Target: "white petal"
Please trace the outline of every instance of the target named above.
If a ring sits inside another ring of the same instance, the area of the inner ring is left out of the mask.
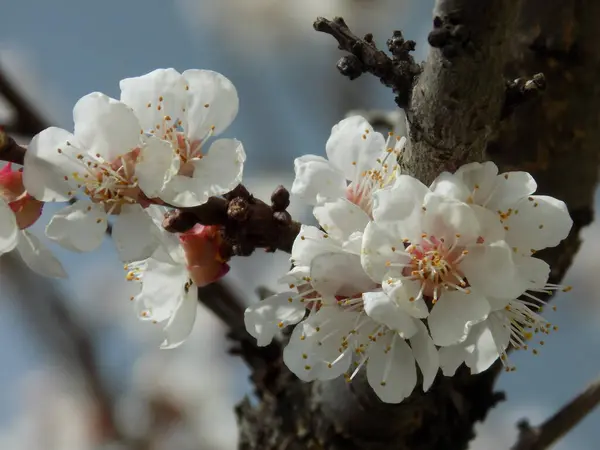
[[[546,196],[530,196],[522,199],[513,206],[515,210],[506,222],[508,228],[506,240],[512,247],[516,247],[522,252],[530,249],[537,250],[558,245],[564,239],[568,236],[573,223],[565,203],[552,197]]]
[[[181,128],[186,129],[186,121],[187,91],[185,90],[186,82],[183,76],[173,69],[157,69],[142,76],[124,79],[120,82],[121,96],[121,101],[133,108],[140,122],[142,128],[146,131],[154,130],[161,138],[166,128],[171,128],[180,120],[182,121]],[[171,117],[169,122],[165,117]],[[160,126],[158,131],[156,125]]]
[[[121,213],[117,217],[113,226],[112,237],[114,241],[121,261],[126,263],[129,262],[142,260],[151,257],[159,244],[157,237],[154,230],[156,226],[150,217],[141,206],[137,204],[123,206]]]
[[[483,242],[490,244],[499,240],[505,240],[506,232],[498,215],[489,209],[476,205],[470,205],[478,220],[480,228],[479,234],[482,239],[483,237]]]
[[[145,138],[145,145],[142,146],[140,153],[135,165],[135,174],[138,179],[138,183],[140,188],[148,198],[153,198],[158,197],[165,184],[176,172],[179,167],[179,158],[173,158],[173,151],[171,145],[167,142],[151,136]]]
[[[17,225],[15,214],[4,200],[0,197],[0,255],[9,252],[16,247],[19,237],[19,229]]]
[[[468,253],[460,263],[460,269],[464,274],[468,280],[470,285],[474,287],[480,291],[485,295],[493,296],[499,298],[516,298],[524,292],[526,287],[523,283],[519,282],[520,278],[517,266],[514,262],[513,257],[514,252],[505,241],[499,241],[489,245],[482,245],[476,244],[468,247]]]
[[[460,242],[464,244],[471,242],[476,242],[480,235],[481,229],[475,213],[471,207],[465,203],[460,202],[432,193],[426,195],[423,207],[425,210],[423,216],[423,222],[421,231],[428,235],[446,239],[447,241],[454,240],[456,235],[460,235]]]
[[[434,343],[439,346],[448,346],[462,342],[466,339],[470,329],[473,325],[485,320],[490,312],[490,306],[485,297],[481,296],[474,292],[470,294],[465,294],[459,291],[453,291],[449,292],[444,292],[440,299],[434,306],[428,318],[428,323]]]
[[[466,350],[464,344],[460,344],[444,347],[442,347],[438,350],[440,362],[440,366],[445,376],[453,376],[458,368],[465,360],[469,355]]]
[[[408,175],[399,175],[395,181],[392,187],[379,190],[373,194],[373,210],[372,212],[374,220],[379,222],[388,221],[409,221],[413,222],[420,217],[425,196],[430,192],[428,188],[418,180]]]
[[[504,211],[511,207],[522,198],[527,197],[537,190],[537,185],[532,176],[526,172],[509,172],[498,175],[495,179],[494,191],[486,203],[487,207],[493,210],[499,210]]]
[[[466,343],[466,347],[468,354],[465,358],[466,365],[471,368],[471,374],[477,374],[486,370],[497,360],[507,347],[510,339],[510,328],[508,323],[504,323],[496,320],[492,314],[488,320],[474,326]]]
[[[294,292],[283,292],[270,297],[248,307],[244,314],[244,320],[248,333],[257,339],[257,346],[265,346],[269,344],[273,338],[283,327],[297,323],[304,317],[306,310],[305,306],[298,298],[294,299],[297,294]]]
[[[74,141],[74,136],[65,130],[51,126],[33,137],[25,154],[24,161],[23,183],[28,193],[37,199],[44,202],[67,201],[72,195],[67,194],[71,191],[70,185],[64,179],[65,175],[69,175],[73,172],[79,172],[83,168],[76,162],[76,159],[67,157],[67,153],[74,153],[72,147],[67,146],[67,141]]]
[[[78,142],[93,155],[99,154],[107,161],[111,162],[123,155],[140,146],[141,126],[133,110],[125,104],[98,92],[94,92],[83,97],[75,104],[73,112],[74,124],[74,134]]]
[[[425,325],[420,321],[416,321],[419,329],[418,333],[413,336],[410,341],[414,356],[423,376],[422,388],[425,393],[431,386],[435,378],[440,367],[439,354],[433,342]]]
[[[363,232],[369,221],[369,216],[358,206],[344,198],[340,198],[335,201],[326,203],[315,207],[313,211],[314,215],[325,232],[336,239],[343,242],[348,239],[351,234],[355,232]]]
[[[325,233],[314,226],[302,225],[300,231],[293,244],[291,255],[291,263],[297,266],[310,266],[314,258],[321,254],[341,251],[341,244],[333,239],[325,237]]]
[[[343,172],[346,179],[353,181],[357,180],[362,172],[376,167],[376,159],[380,157],[385,150],[385,138],[379,133],[375,132],[369,123],[362,116],[352,116],[341,121],[332,128],[331,134],[326,144],[326,151],[329,161],[338,169]]]
[[[385,282],[382,285],[384,291],[408,314],[415,318],[423,319],[429,315],[429,310],[422,296],[418,296],[421,289],[421,283],[416,280],[408,280],[396,280],[391,283]]]
[[[401,223],[392,222],[381,224],[374,222],[370,222],[366,227],[363,236],[361,255],[361,263],[365,272],[376,282],[381,284],[385,276],[389,274],[390,270],[389,264],[395,263],[401,265],[406,264],[410,262],[410,257],[403,253],[404,245],[402,242],[404,232],[401,228]],[[402,272],[401,267],[398,271],[399,276]]]
[[[362,268],[359,256],[346,253],[329,253],[317,256],[313,259],[310,270],[311,283],[315,290],[323,295],[332,296],[353,296],[372,289],[375,285]]]
[[[550,273],[550,266],[543,260],[529,256],[514,255],[515,264],[517,265],[518,274],[523,280],[523,282],[527,290],[534,289],[543,289],[546,284],[547,284]]]
[[[42,243],[35,235],[23,229],[20,234],[17,249],[21,257],[28,267],[34,271],[44,276],[59,278],[66,278],[67,275],[60,261]]]
[[[352,353],[350,347],[340,354],[340,342],[349,336],[350,331],[356,323],[357,313],[346,312],[334,306],[321,308],[321,309],[296,326],[283,353],[283,360],[287,367],[299,378],[304,381],[312,381],[316,379],[325,380],[336,378],[349,369]]]
[[[367,292],[362,295],[364,303],[364,308],[367,315],[377,322],[385,325],[393,331],[397,332],[402,339],[407,339],[415,335],[418,331],[417,324],[418,321],[409,315],[401,308],[384,292]]]
[[[145,312],[144,318],[161,322],[171,317],[186,294],[185,289],[185,285],[188,280],[188,274],[185,266],[173,264],[154,258],[151,258],[146,261],[146,267],[142,275],[142,285],[140,293],[136,297],[136,301],[139,305],[140,309]],[[193,287],[188,290],[196,292],[196,289]]]
[[[369,360],[367,366],[367,378],[370,385],[381,400],[386,403],[399,403],[411,394],[417,381],[415,361],[409,346],[396,333],[388,333],[384,338],[380,338],[369,350]]]
[[[103,209],[100,205],[84,200],[79,200],[72,205],[58,211],[50,221],[46,228],[46,235],[50,238],[69,250],[80,252],[85,252],[95,250],[101,243],[104,237],[107,225],[107,216]]]
[[[461,177],[455,175],[448,172],[442,172],[433,182],[430,187],[431,191],[439,195],[445,196],[449,198],[463,202],[467,202],[472,193],[463,182]]]
[[[239,107],[238,95],[235,87],[229,79],[217,72],[206,70],[188,70],[182,73],[189,87],[188,94],[188,136],[191,140],[203,139],[213,126],[212,135],[218,135],[230,125],[237,115]]]
[[[196,317],[198,305],[197,289],[193,286],[182,299],[164,329],[165,339],[161,345],[161,349],[172,349],[177,347],[183,343],[192,332]]]
[[[192,177],[178,175],[173,178],[161,195],[162,199],[175,206],[184,207],[197,206],[206,202],[210,196],[221,195],[230,191],[242,181],[243,167],[246,156],[241,142],[234,139],[219,139],[212,144],[207,154],[200,159],[193,159],[194,172]]]
[[[462,166],[453,174],[462,181],[466,187],[468,191],[472,193],[473,203],[483,205],[488,199],[493,191],[496,184],[496,177],[498,173],[498,168],[493,162],[489,161],[482,163],[470,163]]]
[[[345,196],[347,185],[346,180],[342,172],[333,167],[326,158],[313,155],[305,155],[294,160],[295,178],[291,189],[291,193],[300,197],[309,204],[317,205],[317,197],[327,199],[334,199]]]

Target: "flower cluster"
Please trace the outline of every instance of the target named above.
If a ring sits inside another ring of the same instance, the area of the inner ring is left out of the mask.
[[[229,268],[217,252],[219,230],[213,227],[197,228],[180,237],[168,235],[162,228],[162,217],[157,205],[173,207],[191,207],[203,204],[211,197],[227,193],[241,182],[245,155],[242,144],[234,139],[217,139],[207,148],[207,141],[225,130],[237,115],[239,103],[237,92],[232,83],[221,74],[206,70],[190,70],[180,73],[173,69],[159,69],[142,76],[122,80],[120,101],[95,91],[77,101],[73,111],[74,127],[72,132],[54,127],[47,128],[33,138],[26,151],[22,170],[13,171],[10,164],[0,170],[0,254],[17,249],[24,260],[33,270],[48,276],[66,277],[60,261],[27,229],[40,218],[44,204],[50,202],[70,202],[51,217],[45,231],[46,237],[71,251],[86,252],[98,249],[112,220],[112,236],[120,258],[128,267],[128,279],[144,280],[136,302],[141,318],[165,324],[165,347],[177,346],[189,333],[194,322],[197,299],[193,284],[202,285],[217,279]]]
[[[532,255],[538,250],[556,245],[569,234],[572,222],[564,203],[551,197],[533,195],[537,184],[527,172],[499,173],[493,162],[467,164],[452,174],[444,172],[429,187],[410,176],[401,174],[396,162],[404,144],[404,139],[385,139],[361,117],[350,117],[334,127],[326,148],[329,160],[311,155],[298,158],[293,191],[312,203],[320,228],[304,226],[295,242],[291,258],[294,267],[283,279],[291,288],[248,308],[245,315],[246,327],[260,345],[267,345],[282,327],[297,324],[284,351],[284,362],[301,380],[326,380],[343,375],[350,381],[364,365],[369,383],[383,402],[398,403],[411,394],[417,382],[416,365],[421,370],[423,391],[431,386],[440,367],[449,376],[464,362],[475,374],[487,369],[500,356],[505,362],[508,345],[525,348],[533,333],[549,333],[550,325],[538,313],[544,299],[539,296],[564,287],[547,283],[550,270],[546,263]]]

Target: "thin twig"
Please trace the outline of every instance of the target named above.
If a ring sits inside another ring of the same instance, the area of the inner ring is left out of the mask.
[[[520,431],[518,441],[512,448],[512,450],[544,450],[549,448],[578,424],[582,420],[596,408],[600,402],[600,378],[594,382],[585,390],[563,407],[544,423],[536,427],[531,427],[527,420],[521,421],[518,425]]]

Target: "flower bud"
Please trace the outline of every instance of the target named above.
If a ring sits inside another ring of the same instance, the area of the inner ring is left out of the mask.
[[[192,229],[184,233],[180,234],[179,239],[185,254],[188,271],[193,282],[198,286],[202,287],[216,281],[225,275],[229,271],[230,267],[222,257],[219,251],[221,240],[218,226],[207,226],[196,224]]]
[[[44,203],[35,199],[25,191],[23,183],[23,177],[22,170],[12,171],[12,164],[9,163],[0,170],[0,196],[9,206],[15,214],[18,226],[21,230],[29,227],[34,224],[41,215]]]

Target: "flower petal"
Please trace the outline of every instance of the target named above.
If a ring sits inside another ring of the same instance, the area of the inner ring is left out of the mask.
[[[197,313],[198,303],[197,291],[194,285],[184,296],[166,325],[164,329],[165,339],[159,348],[166,349],[172,349],[181,345],[189,336],[193,329]]]
[[[112,232],[112,237],[114,241],[121,261],[125,263],[149,258],[154,252],[159,245],[158,238],[155,232],[156,226],[150,217],[140,205],[136,204],[124,206],[115,221]]]
[[[495,179],[494,191],[486,203],[487,207],[493,210],[499,210],[504,211],[511,207],[522,198],[527,197],[536,191],[537,185],[532,176],[526,172],[508,172],[498,175]]]
[[[465,360],[469,355],[463,344],[458,344],[445,347],[441,347],[438,351],[440,362],[440,366],[445,376],[453,376],[458,368]]]
[[[188,84],[189,88],[188,93],[189,97],[188,104],[188,136],[190,140],[203,139],[212,130],[212,135],[218,135],[232,123],[238,113],[239,105],[239,98],[235,87],[231,81],[223,75],[215,71],[193,69],[183,72],[183,76]]]
[[[388,222],[390,223],[380,224],[376,222],[370,222],[366,227],[363,236],[361,255],[361,263],[365,272],[369,275],[374,282],[381,284],[385,276],[391,276],[390,271],[391,264],[397,264],[401,266],[410,262],[410,257],[403,252],[403,245],[402,241],[404,232],[401,228],[402,223]],[[402,268],[399,268],[396,274],[399,277],[402,273]]]
[[[461,177],[455,175],[448,172],[442,172],[432,183],[429,189],[436,194],[450,198],[458,201],[465,202],[471,197],[471,192],[464,183]]]
[[[424,211],[421,231],[428,235],[446,239],[447,241],[454,240],[456,235],[460,236],[460,242],[465,245],[471,242],[476,242],[481,233],[481,228],[477,219],[477,215],[469,205],[432,193],[426,195],[423,206]]]
[[[388,221],[409,221],[414,222],[420,218],[425,197],[431,191],[422,183],[413,177],[406,175],[399,175],[395,181],[392,187],[387,188],[376,191],[373,195],[373,209],[372,213],[374,220],[379,222]],[[419,228],[418,222],[412,226]]]
[[[159,196],[166,182],[169,181],[179,168],[179,158],[173,158],[173,151],[171,145],[167,142],[151,136],[145,138],[145,143],[141,148],[138,158],[135,165],[135,176],[137,177],[139,186],[146,196],[150,198],[154,198]]]
[[[416,384],[417,379],[415,361],[410,347],[396,333],[388,333],[385,337],[378,339],[377,343],[373,344],[369,350],[369,360],[367,366],[367,380],[379,398],[386,403],[399,403],[411,394]]]
[[[310,266],[313,260],[319,255],[332,252],[341,251],[341,244],[333,239],[325,237],[325,233],[314,226],[302,225],[300,231],[293,244],[290,262],[296,266]]]
[[[483,245],[475,244],[468,247],[468,253],[460,263],[460,269],[466,277],[470,285],[487,295],[499,298],[516,298],[525,291],[526,286],[520,282],[521,278],[513,258],[514,252],[505,241],[498,241],[490,245]]]
[[[282,292],[268,298],[250,306],[245,310],[244,316],[244,320],[248,333],[257,339],[257,346],[267,346],[279,331],[286,326],[298,323],[304,317],[306,310],[304,303],[301,303],[295,292]]]
[[[133,110],[126,104],[95,91],[83,97],[75,104],[73,112],[74,124],[74,135],[86,150],[95,155],[99,154],[104,160],[111,162],[123,155],[140,146],[141,126]]]
[[[8,252],[14,249],[18,242],[19,238],[19,231],[16,220],[16,216],[6,202],[0,197],[0,255]]]
[[[80,252],[85,252],[95,250],[101,243],[104,237],[107,225],[107,218],[106,214],[100,205],[84,200],[79,200],[73,204],[57,212],[50,221],[46,228],[46,235],[50,238],[69,250]]]
[[[166,186],[160,197],[174,206],[185,207],[197,206],[206,202],[210,196],[221,195],[230,191],[240,183],[242,179],[243,167],[246,156],[241,142],[234,139],[219,139],[212,144],[207,154],[201,158],[196,158],[191,161],[194,167],[193,176],[191,177],[176,175]]]
[[[363,171],[375,168],[377,164],[376,160],[382,155],[385,150],[385,139],[380,133],[375,132],[367,120],[360,116],[352,116],[341,121],[332,128],[331,134],[326,144],[326,151],[329,161],[338,169],[343,172],[346,179],[356,182]]]
[[[434,343],[439,346],[448,346],[463,342],[466,338],[472,326],[486,319],[490,311],[490,306],[486,298],[474,292],[467,294],[457,291],[451,291],[449,292],[444,292],[441,298],[434,306],[428,318],[428,323]]]
[[[474,326],[466,343],[465,341],[467,353],[465,360],[466,365],[471,369],[471,374],[478,374],[488,369],[500,356],[506,349],[509,343],[510,335],[510,326],[506,319],[504,321],[502,313],[492,313],[487,320]]]
[[[415,318],[424,319],[429,315],[429,310],[422,295],[419,295],[421,288],[421,283],[416,280],[405,280],[397,280],[390,283],[386,281],[382,285],[384,291],[408,314]]]
[[[506,232],[497,214],[486,208],[476,205],[470,205],[478,220],[480,228],[479,233],[481,239],[478,239],[478,242],[484,242],[490,244],[497,241],[505,239]]]
[[[337,240],[342,242],[347,240],[353,232],[363,232],[369,221],[369,216],[359,207],[344,198],[340,198],[335,201],[326,203],[315,207],[313,211],[315,217],[324,231]]]
[[[533,196],[523,198],[513,205],[515,212],[507,219],[506,224],[508,228],[506,240],[513,247],[517,247],[521,253],[531,249],[538,250],[549,247],[554,247],[567,237],[571,229],[573,223],[565,203],[552,197],[546,196]]]
[[[440,367],[440,364],[438,351],[434,344],[426,327],[421,321],[415,321],[419,330],[410,340],[411,345],[415,359],[419,366],[423,376],[422,388],[425,393],[431,386],[435,378]]]
[[[382,324],[394,331],[398,333],[401,338],[407,339],[413,336],[418,332],[417,323],[418,321],[409,315],[401,308],[384,292],[367,292],[362,294],[364,305],[364,309],[367,315],[377,322]]]
[[[316,205],[318,202],[317,198],[330,199],[334,199],[345,196],[347,184],[344,175],[338,170],[331,165],[327,159],[314,155],[306,155],[296,158],[294,162],[295,178],[291,189],[291,193],[300,197],[309,204]]]
[[[157,69],[147,74],[138,77],[126,78],[120,82],[121,95],[120,100],[134,109],[142,128],[147,132],[152,131],[162,138],[167,128],[177,128],[178,122],[182,121],[180,127],[186,130],[186,108],[188,98],[186,88],[186,82],[183,76],[174,69]],[[170,120],[165,119],[170,116]]]
[[[39,133],[32,139],[25,154],[24,161],[23,183],[28,193],[37,199],[44,202],[67,201],[72,195],[70,186],[64,177],[72,173],[81,171],[81,165],[75,162],[75,157],[69,158],[66,153],[73,153],[72,148],[67,147],[67,142],[74,141],[74,136],[65,130],[54,127],[50,127]]]
[[[486,202],[493,191],[496,184],[496,177],[498,173],[498,168],[493,162],[489,161],[482,163],[470,163],[462,166],[453,174],[462,181],[471,195],[474,204],[482,205]]]
[[[374,288],[375,284],[367,275],[362,268],[359,255],[344,253],[325,253],[314,258],[311,264],[310,269],[311,284],[316,291],[325,296],[353,296]]]
[[[26,230],[22,230],[20,234],[18,243],[16,247],[21,257],[28,267],[37,273],[44,276],[58,278],[66,278],[67,275],[60,261],[42,243],[35,235]]]
[[[155,258],[150,258],[145,261],[145,266],[142,272],[141,289],[135,300],[138,305],[140,310],[144,312],[143,318],[161,322],[170,318],[175,312],[184,297],[186,293],[185,286],[188,280],[188,275],[185,266],[163,261]],[[195,292],[197,290],[193,287],[187,290]]]

